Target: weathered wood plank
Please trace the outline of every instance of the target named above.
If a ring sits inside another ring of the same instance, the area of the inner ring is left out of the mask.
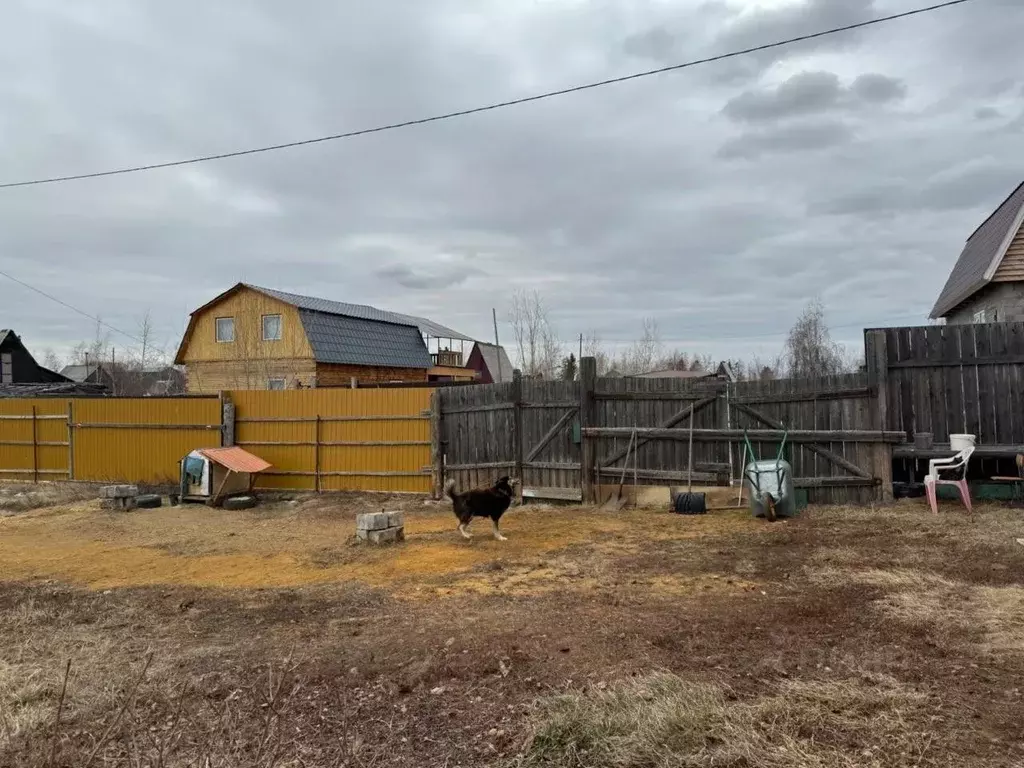
[[[906,441],[903,432],[864,430],[789,430],[788,441],[802,443],[828,441],[847,441],[900,443]],[[649,439],[687,440],[688,430],[684,428],[642,428],[636,428],[637,436]],[[694,430],[694,440],[709,441],[735,440],[742,439],[744,434],[742,429],[723,430],[717,429],[700,428]],[[590,427],[583,430],[585,436],[600,437],[627,437],[634,428],[624,428]],[[747,430],[752,441],[768,441],[779,442],[785,433],[781,430],[762,430]]]

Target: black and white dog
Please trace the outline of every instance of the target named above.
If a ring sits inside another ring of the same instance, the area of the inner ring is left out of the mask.
[[[502,542],[507,539],[499,532],[499,520],[509,507],[515,495],[514,486],[518,481],[502,475],[492,487],[471,490],[461,493],[455,492],[455,480],[449,480],[445,486],[445,492],[452,499],[454,512],[459,521],[458,529],[464,538],[471,539],[468,528],[474,517],[486,517],[491,519],[494,537]]]

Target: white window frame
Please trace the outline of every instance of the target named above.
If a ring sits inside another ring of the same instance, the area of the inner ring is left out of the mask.
[[[215,339],[217,343],[233,343],[235,340],[235,318],[232,316],[223,316],[215,318]],[[221,321],[230,321],[230,327],[231,329],[230,338],[226,338],[222,339],[220,333]]]
[[[8,384],[9,383],[13,383],[13,354],[8,352],[0,353],[0,383]]]
[[[987,309],[982,309],[975,312],[973,316],[973,323],[983,323],[987,322]]]
[[[284,391],[287,387],[287,383],[285,378],[281,377],[272,377],[267,379],[267,389],[271,391]],[[280,386],[274,386],[275,382],[280,384]]]
[[[263,341],[281,341],[283,334],[283,316],[278,313],[273,314],[266,314],[261,316],[261,328]],[[278,323],[277,330],[278,332],[276,337],[268,337],[267,332],[267,320],[271,318],[276,318]]]

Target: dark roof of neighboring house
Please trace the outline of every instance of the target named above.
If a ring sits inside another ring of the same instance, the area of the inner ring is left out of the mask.
[[[454,330],[425,318],[383,310],[367,305],[360,305],[289,293],[250,284],[243,284],[248,288],[281,300],[298,308],[335,315],[341,315],[359,319],[405,325],[412,325],[418,328],[422,334],[435,338],[469,341],[473,339]]]
[[[476,346],[480,351],[481,356],[494,384],[514,381],[513,372],[514,368],[506,350],[502,347],[477,341]]]
[[[100,366],[98,363],[91,363],[87,365],[83,364],[72,364],[64,366],[60,373],[67,378],[75,382],[83,382],[97,371]]]
[[[1022,223],[1024,216],[1024,183],[1021,183],[969,237],[930,314],[933,319],[946,315],[988,283]]]
[[[665,369],[636,374],[631,377],[636,378],[666,378],[695,379],[711,377],[716,374],[702,370],[687,370]]]
[[[8,334],[14,333],[9,329],[0,329],[0,346],[6,341]]]

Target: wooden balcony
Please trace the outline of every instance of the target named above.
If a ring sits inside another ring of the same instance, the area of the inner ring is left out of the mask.
[[[431,353],[431,358],[434,366],[462,368],[463,366],[462,352],[458,351],[452,351],[444,350],[436,353]]]

